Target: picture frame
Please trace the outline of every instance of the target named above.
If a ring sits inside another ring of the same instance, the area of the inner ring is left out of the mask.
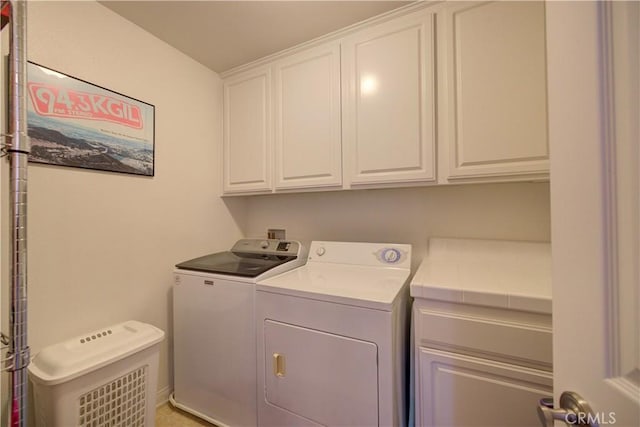
[[[27,126],[31,144],[29,162],[53,165],[146,176],[155,176],[155,106],[142,101],[29,61],[27,65]]]

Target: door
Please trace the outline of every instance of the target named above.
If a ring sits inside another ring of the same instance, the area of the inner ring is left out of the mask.
[[[336,41],[286,57],[274,64],[275,86],[275,160],[275,189],[283,189],[337,186],[342,185],[340,99],[340,46]]]
[[[441,140],[443,149],[448,151],[448,171],[446,175],[449,181],[507,176],[523,178],[530,177],[546,177],[549,166],[549,154],[547,134],[545,40],[545,4],[541,1],[514,2],[510,1],[486,2],[456,2],[443,10],[440,31],[441,78],[439,86],[443,93],[441,114],[443,126]]]
[[[551,392],[552,384],[552,376],[550,372],[431,348],[419,347],[420,376],[418,380],[420,403],[417,407],[417,425],[423,427],[487,427],[535,427],[539,425],[535,412],[531,410],[530,402],[536,401],[537,397]],[[499,411],[495,411],[497,406],[501,407]]]
[[[305,419],[326,426],[378,426],[378,397],[377,346],[373,343],[265,319],[264,324],[265,359],[265,400],[271,404]],[[301,422],[296,425],[307,424]]]
[[[562,392],[575,391],[589,403],[593,411],[592,418],[601,425],[640,426],[640,284],[639,276],[640,254],[640,211],[639,105],[640,5],[636,2],[547,2],[547,26],[549,121],[551,156],[551,204],[553,264],[554,390],[556,408]]]
[[[223,166],[224,172],[223,189],[224,193],[250,192],[271,190],[271,174],[272,128],[271,115],[272,109],[271,90],[272,80],[270,66],[264,66],[230,78],[224,81],[223,135],[224,162]]]
[[[351,184],[379,184],[403,182],[423,182],[435,180],[435,111],[434,80],[435,58],[434,16],[429,10],[418,12],[365,29],[346,39],[343,45],[343,124],[345,155],[345,173],[349,172]]]

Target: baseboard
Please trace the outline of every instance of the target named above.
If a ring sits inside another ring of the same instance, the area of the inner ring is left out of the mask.
[[[169,397],[172,391],[170,387],[168,386],[162,388],[157,391],[156,402],[156,407],[158,407],[168,402],[169,401]]]
[[[230,427],[230,426],[220,421],[207,416],[194,410],[187,406],[181,404],[176,401],[174,397],[175,397],[172,392],[169,396],[169,401],[172,406],[179,409],[183,411],[191,414],[216,426],[221,427]]]

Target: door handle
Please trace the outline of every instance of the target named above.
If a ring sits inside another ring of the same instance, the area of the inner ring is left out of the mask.
[[[539,418],[543,427],[553,427],[555,420],[562,421],[567,425],[572,425],[598,427],[598,423],[589,404],[577,393],[570,391],[562,392],[560,399],[560,408],[554,409],[553,404],[553,398],[544,398],[540,399],[537,410]]]
[[[284,377],[285,375],[285,362],[284,355],[278,353],[274,353],[273,356],[273,374],[278,377]]]

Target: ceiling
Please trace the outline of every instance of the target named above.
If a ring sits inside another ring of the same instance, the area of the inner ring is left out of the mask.
[[[405,1],[324,0],[268,1],[221,0],[197,1],[148,1],[99,1],[103,5],[216,72],[222,72],[306,41],[409,3]]]

